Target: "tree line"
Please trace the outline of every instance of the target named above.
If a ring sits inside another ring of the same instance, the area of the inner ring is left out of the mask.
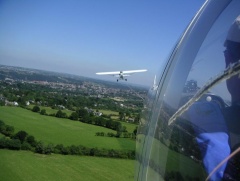
[[[89,148],[81,145],[77,145],[65,146],[63,144],[59,144],[55,145],[51,143],[50,144],[46,144],[42,141],[37,141],[33,136],[22,130],[17,132],[18,133],[14,133],[14,127],[6,124],[1,120],[0,121],[0,133],[1,133],[6,136],[0,138],[0,149],[21,150],[27,150],[32,151],[36,153],[43,154],[53,154],[51,153],[66,155],[75,155],[96,156],[101,157],[118,158],[131,159],[135,159],[135,151],[133,150],[116,150],[112,149],[96,148]]]
[[[137,127],[133,132],[134,133],[128,133],[126,126],[122,126],[121,122],[115,121],[109,118],[104,118],[101,116],[94,116],[93,113],[89,113],[86,109],[82,108],[81,108],[76,111],[72,112],[70,116],[67,116],[67,114],[61,110],[58,110],[56,114],[51,114],[48,116],[54,116],[58,118],[67,118],[71,120],[78,121],[85,123],[103,127],[114,130],[117,132],[114,136],[115,137],[120,138],[118,137],[131,138],[136,138]],[[33,112],[37,112],[43,115],[47,115],[46,110],[44,109],[41,110],[39,106],[34,106],[32,109]],[[113,137],[113,135],[107,134],[105,135],[112,137]],[[96,133],[97,136],[100,136],[100,134]]]
[[[136,137],[137,128],[136,128],[133,133],[131,133],[125,132],[120,135],[117,133],[115,134],[111,132],[106,133],[102,132],[96,132],[96,134],[94,135],[99,136],[104,136],[111,137],[115,137],[119,138],[121,136],[124,138],[130,138],[135,139]]]

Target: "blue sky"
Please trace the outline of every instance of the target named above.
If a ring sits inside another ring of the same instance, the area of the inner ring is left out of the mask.
[[[140,69],[147,69],[148,71],[144,73],[135,74],[128,78],[128,82],[133,83],[150,86],[153,82],[154,76],[160,69],[174,45],[192,18],[204,2],[204,0],[183,0],[179,1],[173,0],[88,0],[68,0],[64,1],[60,0],[10,0],[0,0],[0,64],[17,66],[69,73],[77,75],[107,80],[115,80],[110,76],[99,76],[95,74],[96,72]]]

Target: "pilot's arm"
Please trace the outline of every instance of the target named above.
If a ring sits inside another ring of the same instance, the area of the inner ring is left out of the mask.
[[[196,140],[198,144],[202,155],[203,161],[204,166],[207,174],[210,174],[216,166],[230,154],[230,146],[229,148],[227,129],[224,118],[222,114],[218,104],[214,102],[200,101],[193,104],[189,109],[187,113],[192,124],[196,135]],[[222,180],[224,172],[227,164],[225,163],[211,176],[211,180]]]

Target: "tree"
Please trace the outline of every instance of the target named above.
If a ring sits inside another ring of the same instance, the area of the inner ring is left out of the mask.
[[[121,131],[124,132],[128,132],[126,126],[122,126]]]
[[[37,143],[35,149],[36,154],[37,153],[44,154],[45,147],[43,143],[43,141],[42,143],[41,141]]]
[[[124,119],[124,113],[120,111],[119,114],[119,119],[122,120]]]
[[[55,147],[55,151],[53,152],[60,154],[62,154],[64,147],[62,144],[57,144]]]
[[[117,131],[116,136],[118,138],[120,138],[122,134],[122,132],[121,131]]]
[[[72,112],[70,116],[69,115],[69,119],[74,120],[78,120],[79,116],[77,112]]]
[[[0,100],[0,106],[4,106],[5,105],[5,101],[4,100]]]
[[[122,124],[119,122],[115,121],[113,125],[113,129],[117,131],[122,131]]]
[[[136,127],[133,132],[132,137],[134,140],[136,138],[138,127]]]
[[[116,135],[114,133],[108,132],[107,135],[109,137],[115,137]]]
[[[47,145],[44,149],[44,154],[50,154],[54,152],[54,145],[50,143],[50,144]]]
[[[24,97],[19,97],[17,101],[19,104],[19,105],[24,106],[26,106],[26,98]]]
[[[7,148],[11,149],[12,150],[20,150],[21,146],[21,144],[20,140],[16,139],[9,139],[7,144]]]
[[[133,133],[136,137],[137,134],[137,131],[138,127],[136,127],[133,132]]]
[[[5,130],[2,131],[2,133],[6,136],[12,136],[14,133],[14,127],[13,126],[5,125]]]
[[[26,140],[31,146],[35,147],[36,145],[36,141],[34,137],[35,136],[28,135],[30,136],[27,136]]]
[[[34,112],[39,112],[40,110],[39,106],[37,106],[35,105],[32,110]]]
[[[106,127],[112,129],[113,121],[110,119],[106,121]]]
[[[6,144],[7,140],[6,137],[2,137],[1,139],[0,137],[0,148],[6,148]]]
[[[73,155],[82,155],[82,153],[79,147],[74,145],[71,145],[69,148],[70,154]]]
[[[21,146],[21,150],[31,150],[32,149],[31,145],[27,142],[23,142]]]
[[[88,113],[86,109],[82,108],[77,111],[77,112],[79,116],[79,117],[83,118],[89,115],[88,114]]]
[[[132,133],[124,132],[123,135],[124,138],[130,138],[132,135]]]
[[[58,110],[57,114],[56,112],[56,117],[61,118],[66,118],[67,117],[66,113],[61,111],[62,110]]]
[[[83,119],[86,123],[91,124],[93,124],[94,120],[94,117],[90,117],[89,115],[86,115]]]
[[[1,131],[6,130],[6,128],[5,124],[1,119],[0,121],[0,132],[3,132]]]
[[[130,111],[127,111],[126,114],[127,117],[131,117],[131,115]]]
[[[28,134],[24,131],[21,131],[17,132],[14,136],[14,138],[20,140],[22,144],[24,142]]]
[[[63,147],[62,152],[61,153],[65,155],[69,155],[70,153],[70,148],[68,147]]]
[[[137,114],[137,115],[134,120],[135,123],[139,123],[140,119],[140,114]]]
[[[44,109],[43,108],[40,112],[41,115],[46,115],[46,110]]]
[[[100,117],[97,117],[93,120],[95,121],[95,125],[101,126],[105,126],[106,122],[104,118]]]

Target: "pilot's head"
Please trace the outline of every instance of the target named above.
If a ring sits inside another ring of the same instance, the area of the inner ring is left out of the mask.
[[[239,15],[231,26],[228,32],[228,34],[225,42],[224,45],[226,48],[226,50],[224,51],[226,67],[227,67],[232,63],[234,63],[240,60],[240,17]],[[236,75],[227,80],[227,87],[232,97],[232,103],[240,103],[240,80],[239,75]]]

